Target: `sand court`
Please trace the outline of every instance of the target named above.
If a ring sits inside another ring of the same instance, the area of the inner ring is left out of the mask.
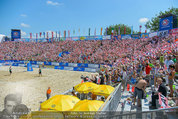
[[[7,66],[3,66],[1,67],[0,68],[0,110],[1,112],[4,108],[4,99],[7,94],[14,93],[18,93],[22,94],[22,103],[26,105],[33,111],[37,111],[38,110],[40,105],[39,101],[45,101],[46,99],[46,91],[49,85],[51,87],[52,93],[51,97],[52,96],[60,94],[70,89],[81,82],[80,76],[82,75],[87,76],[91,76],[91,73],[86,72],[68,71],[59,70],[51,69],[42,69],[42,77],[39,77],[38,72],[38,68],[33,68],[34,71],[30,72],[27,72],[27,69],[24,67],[12,67],[12,74],[10,77],[9,71],[9,67]]]

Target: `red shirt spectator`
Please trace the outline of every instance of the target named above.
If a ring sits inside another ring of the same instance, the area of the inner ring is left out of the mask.
[[[148,62],[146,65],[146,68],[145,72],[146,70],[146,75],[149,75],[152,68],[148,65]]]

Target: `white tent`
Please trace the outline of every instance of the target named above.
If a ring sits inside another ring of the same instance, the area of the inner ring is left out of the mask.
[[[4,42],[5,35],[1,34],[0,35],[0,44],[3,40]]]

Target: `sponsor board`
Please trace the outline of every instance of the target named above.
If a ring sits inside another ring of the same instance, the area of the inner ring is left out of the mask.
[[[24,64],[19,64],[18,66],[23,67],[27,66]]]
[[[51,62],[49,62],[45,61],[44,64],[45,65],[51,65]]]
[[[97,64],[88,64],[88,67],[91,68],[99,68],[99,65]]]
[[[96,72],[96,69],[89,68],[85,68],[85,72]]]
[[[51,65],[58,66],[59,66],[59,63],[55,62],[52,62]]]
[[[88,64],[80,63],[78,63],[78,67],[88,67]]]
[[[37,61],[38,66],[39,65],[42,65],[44,63],[42,62]]]
[[[156,32],[151,32],[153,33],[149,33],[149,37],[153,37],[158,35],[158,33]]]
[[[62,66],[55,66],[54,69],[57,69],[64,70],[64,67]]]
[[[84,71],[85,69],[86,68],[75,67],[74,66],[73,71]]]
[[[39,65],[32,65],[33,68],[39,68]]]
[[[169,30],[162,30],[164,31],[159,31],[158,34],[159,37],[167,37],[169,34]]]
[[[68,66],[68,63],[64,63],[63,62],[59,63],[59,66]]]
[[[164,30],[168,30],[173,28],[173,16],[171,16],[164,18],[160,19],[159,28],[160,31]]]
[[[76,63],[68,63],[68,66],[73,67],[77,67],[78,64]]]
[[[64,71],[65,70],[73,71],[73,67],[64,67]]]

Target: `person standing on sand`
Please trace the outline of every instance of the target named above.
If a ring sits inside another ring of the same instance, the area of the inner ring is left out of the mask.
[[[39,69],[39,77],[42,76],[42,72],[40,66]]]
[[[49,99],[51,95],[51,91],[50,87],[48,87],[47,92],[47,101]]]
[[[12,73],[12,69],[10,65],[9,70],[10,76]]]

